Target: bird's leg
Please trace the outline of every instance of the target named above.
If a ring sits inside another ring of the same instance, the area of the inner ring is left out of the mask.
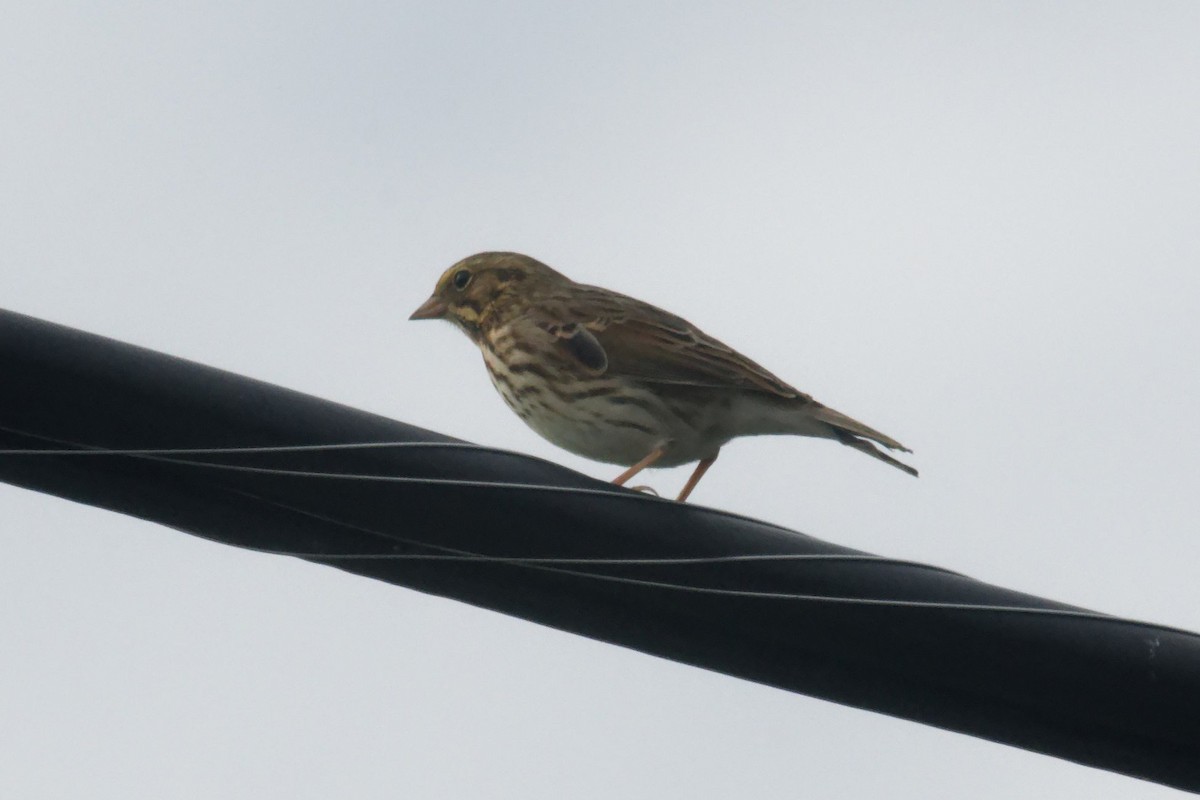
[[[640,461],[632,466],[611,482],[616,485],[624,485],[629,479],[633,477],[644,469],[652,465],[660,459],[665,453],[665,448],[660,445]]]
[[[716,460],[717,455],[700,461],[677,498],[677,502],[684,502],[694,489],[706,472]]]

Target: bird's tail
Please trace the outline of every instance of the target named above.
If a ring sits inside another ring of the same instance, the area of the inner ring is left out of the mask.
[[[892,457],[877,447],[873,443],[882,445],[890,449],[905,452],[913,452],[890,437],[830,408],[822,406],[811,415],[816,419],[829,427],[831,436],[843,444],[849,446],[886,463],[915,477],[918,476],[918,471]]]

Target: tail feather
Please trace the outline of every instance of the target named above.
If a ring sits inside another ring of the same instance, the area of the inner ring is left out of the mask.
[[[858,438],[844,431],[834,428],[836,437],[841,443],[882,461],[915,477],[919,476],[918,471],[914,468],[899,461],[876,447],[867,440]]]
[[[917,470],[901,462],[874,446],[873,441],[890,449],[905,452],[913,452],[897,441],[847,416],[823,406],[812,415],[817,419],[829,425],[833,436],[840,442],[886,463],[915,477],[919,475]]]
[[[830,408],[823,406],[812,414],[815,418],[830,425],[836,429],[870,440],[883,445],[890,449],[905,452],[912,452],[911,450],[890,437],[845,415]]]

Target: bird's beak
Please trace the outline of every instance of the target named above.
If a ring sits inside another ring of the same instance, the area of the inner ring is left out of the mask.
[[[445,316],[448,310],[446,304],[435,295],[426,300],[410,317],[409,320],[439,319]]]

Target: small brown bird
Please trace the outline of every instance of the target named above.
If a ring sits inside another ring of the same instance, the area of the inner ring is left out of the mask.
[[[512,410],[537,432],[556,445],[586,458],[629,467],[612,482],[621,485],[647,467],[668,467],[699,461],[677,500],[684,501],[715,460],[722,446],[735,437],[766,434],[791,434],[834,439],[913,475],[918,472],[872,445],[908,452],[899,442],[811,399],[742,355],[673,314],[619,293],[577,283],[529,256],[506,252],[485,252],[461,260],[442,274],[432,295],[409,319],[447,319],[463,330],[480,349],[493,384]]]

